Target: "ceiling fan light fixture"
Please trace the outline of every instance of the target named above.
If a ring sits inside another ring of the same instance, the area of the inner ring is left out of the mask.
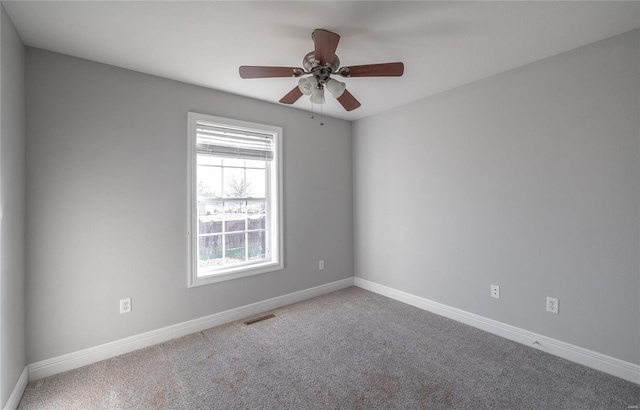
[[[305,77],[299,79],[298,86],[303,95],[311,95],[314,89],[317,88],[318,84],[318,80],[314,77],[312,76],[308,76],[310,77]]]
[[[324,89],[321,87],[315,87],[312,92],[310,99],[313,104],[324,104],[325,102],[324,93]]]
[[[326,85],[327,90],[331,93],[334,98],[339,98],[344,92],[346,88],[346,84],[344,83],[330,78],[330,79],[327,80]]]

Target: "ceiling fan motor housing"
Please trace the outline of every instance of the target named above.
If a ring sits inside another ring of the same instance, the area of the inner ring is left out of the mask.
[[[337,55],[334,55],[334,58],[331,63],[323,66],[319,64],[321,63],[315,57],[314,51],[310,51],[303,59],[303,66],[306,72],[310,73],[318,80],[319,84],[325,84],[329,78],[331,74],[337,72],[340,65],[340,61]]]

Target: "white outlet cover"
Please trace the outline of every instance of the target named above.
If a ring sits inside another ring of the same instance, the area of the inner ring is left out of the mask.
[[[496,298],[500,298],[500,290],[498,285],[491,285],[491,297]]]
[[[132,312],[131,311],[131,298],[127,298],[125,299],[121,299],[120,302],[120,314]]]
[[[555,314],[559,314],[559,302],[557,298],[547,297],[546,300],[546,309],[547,311]]]

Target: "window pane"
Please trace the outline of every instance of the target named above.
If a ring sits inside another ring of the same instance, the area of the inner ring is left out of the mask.
[[[198,198],[198,215],[202,216],[203,215],[207,215],[222,214],[224,210],[223,201],[217,200],[213,200],[206,198]],[[216,219],[220,221],[220,218]]]
[[[239,233],[233,234],[225,235],[225,240],[226,254],[225,263],[234,263],[241,262],[245,261],[245,233]]]
[[[244,231],[246,226],[246,220],[242,219],[240,220],[227,220],[225,223],[225,231],[227,232],[240,231]]]
[[[253,217],[256,217],[256,215],[265,214],[266,210],[266,201],[264,200],[248,200],[247,203],[247,212],[249,216],[253,215]]]
[[[248,255],[250,260],[262,259],[266,258],[266,246],[265,231],[251,232],[248,233]]]
[[[214,266],[222,264],[222,244],[220,235],[216,235],[212,236],[199,237],[199,267],[205,267]]]
[[[223,164],[224,166],[243,167],[245,166],[245,161],[242,159],[227,158],[223,158]]]
[[[263,215],[264,216],[255,217],[251,217],[248,221],[248,230],[263,229],[265,229],[265,216]]]
[[[240,216],[244,218],[246,214],[246,201],[242,200],[236,201],[233,200],[229,201],[224,201],[224,214],[232,214],[232,216],[227,216],[226,218],[227,220],[232,219],[236,216]]]
[[[223,196],[222,185],[222,172],[220,167],[204,166],[199,165],[197,168],[197,178],[198,182],[197,187],[197,192],[198,198],[208,198],[221,197]]]
[[[232,198],[241,198],[246,197],[246,183],[244,175],[244,169],[240,168],[226,168],[225,166],[223,176],[224,174],[224,196]]]
[[[265,161],[257,160],[246,160],[246,167],[253,168],[265,168]]]
[[[255,169],[246,169],[246,175],[247,197],[261,198],[265,198],[265,190],[266,186],[265,181],[265,170]]]
[[[205,234],[218,233],[222,232],[222,221],[214,219],[217,217],[209,216],[199,217],[199,234],[201,235]]]
[[[218,165],[218,166],[222,165],[222,158],[208,155],[198,155],[197,158],[197,165]]]

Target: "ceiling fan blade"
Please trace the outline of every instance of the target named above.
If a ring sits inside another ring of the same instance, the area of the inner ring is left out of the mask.
[[[254,78],[286,77],[300,77],[304,72],[302,68],[290,67],[257,66],[240,66],[239,71],[240,77],[245,79]]]
[[[351,111],[361,106],[360,102],[347,90],[345,89],[341,96],[336,99],[340,102],[340,103],[345,109],[347,111]]]
[[[340,69],[339,72],[343,77],[363,77],[386,76],[402,76],[404,71],[404,64],[401,62],[394,62],[392,63],[388,63],[364,65],[345,67]]]
[[[312,34],[312,38],[315,44],[314,56],[316,60],[319,60],[321,65],[329,64],[333,62],[340,37],[338,34],[328,31],[320,29],[315,29]]]
[[[293,104],[303,95],[298,86],[296,86],[287,94],[282,98],[278,101],[281,103],[286,104]]]

